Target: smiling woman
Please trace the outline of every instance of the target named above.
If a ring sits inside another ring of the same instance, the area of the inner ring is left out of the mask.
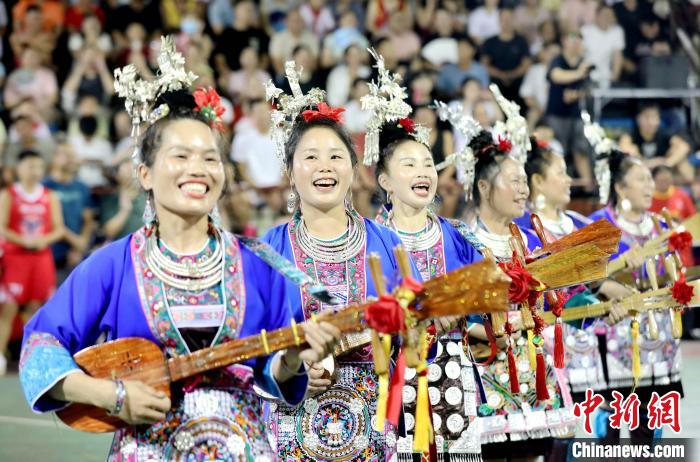
[[[302,351],[297,348],[198,375],[174,386],[169,396],[139,381],[97,379],[83,373],[73,357],[77,352],[101,342],[131,337],[145,338],[156,344],[169,357],[184,355],[200,349],[289,325],[292,318],[281,291],[271,290],[275,272],[257,252],[217,225],[213,211],[225,184],[217,128],[221,111],[215,91],[198,90],[194,95],[185,90],[196,77],[184,72],[184,60],[175,52],[172,41],[165,38],[157,62],[166,64],[155,82],[139,81],[132,67],[116,71],[118,92],[127,98],[127,108],[136,128],[143,123],[147,127],[135,156],[139,182],[149,196],[144,228],[99,250],[80,265],[26,326],[19,374],[27,400],[35,412],[57,411],[72,403],[95,405],[130,425],[117,431],[108,460],[200,460],[213,454],[224,460],[247,461],[274,460],[274,455],[266,439],[260,403],[253,391],[253,382],[272,395],[293,404],[300,402],[306,391],[307,378],[302,360],[319,362],[336,344],[340,332],[326,322],[303,328],[310,348]],[[141,94],[156,94],[156,101],[138,99]]]
[[[295,104],[281,110],[288,124],[289,135],[281,152],[294,193],[291,203],[294,214],[290,222],[270,231],[263,239],[308,275],[326,287],[338,302],[344,305],[364,302],[368,296],[377,296],[377,290],[369,277],[368,254],[375,253],[381,258],[382,274],[398,275],[398,266],[391,250],[402,241],[388,229],[360,216],[348,198],[357,159],[348,135],[341,124],[340,110],[330,108],[322,102],[313,102],[313,90],[307,95],[294,94]],[[311,364],[309,371],[310,393],[303,405],[296,407],[273,401],[271,417],[279,460],[366,460],[389,461],[395,450],[396,433],[389,425],[384,432],[375,431],[371,422],[376,413],[378,386],[370,348],[364,347],[338,356],[332,374],[320,364]],[[279,278],[274,282],[273,289],[281,288],[296,320],[302,321],[320,312],[339,308],[316,301],[307,293]],[[292,82],[295,76],[288,67],[288,77]],[[388,280],[390,290],[397,281]]]

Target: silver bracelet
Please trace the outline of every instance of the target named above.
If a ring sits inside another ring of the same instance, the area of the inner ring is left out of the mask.
[[[114,382],[116,386],[116,401],[114,407],[108,414],[112,416],[117,416],[122,410],[126,400],[126,390],[124,384],[122,380],[115,380]]]
[[[281,367],[294,377],[295,376],[301,376],[306,375],[306,370],[304,366],[303,368],[303,363],[298,367],[302,369],[301,373],[297,370],[298,371],[294,371],[287,365],[284,354],[280,354],[280,363]]]

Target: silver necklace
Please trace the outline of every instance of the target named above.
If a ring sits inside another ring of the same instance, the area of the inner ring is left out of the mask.
[[[495,257],[500,261],[510,261],[512,257],[512,249],[510,245],[510,235],[499,235],[489,231],[481,219],[478,216],[476,220],[477,224],[474,233],[483,245],[491,250]],[[527,241],[526,236],[521,233],[525,242],[527,246]]]
[[[224,255],[224,243],[218,229],[214,228],[215,238],[215,248],[211,255],[204,258],[199,262],[195,263],[189,260],[184,263],[177,262],[163,254],[158,244],[158,240],[154,232],[146,241],[145,261],[148,267],[158,279],[172,287],[187,291],[200,291],[213,286],[221,281],[225,262]]]
[[[390,222],[393,228],[398,234],[407,250],[414,252],[427,250],[435,246],[440,240],[442,236],[442,232],[441,227],[430,213],[428,215],[428,222],[422,230],[414,233],[402,231],[396,225],[393,219],[393,215]]]
[[[544,227],[546,229],[553,235],[558,239],[564,236],[569,234],[574,231],[574,223],[572,219],[564,212],[559,212],[559,219],[555,221],[547,218],[540,215],[541,220]]]
[[[366,239],[366,232],[364,220],[358,218],[351,214],[348,214],[349,222],[347,231],[339,238],[331,240],[323,240],[310,235],[303,218],[300,220],[296,234],[296,239],[297,243],[304,253],[312,258],[316,261],[327,263],[338,263],[345,262],[359,253],[365,247]]]
[[[617,213],[617,223],[622,230],[628,234],[638,237],[650,237],[653,231],[653,222],[649,214],[645,213],[640,221],[636,223],[627,219],[619,213]]]

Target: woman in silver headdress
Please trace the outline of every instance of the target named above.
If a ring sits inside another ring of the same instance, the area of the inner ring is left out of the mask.
[[[159,60],[161,71],[154,82],[139,81],[132,66],[117,72],[117,91],[125,98],[136,129],[143,122],[146,127],[136,156],[138,179],[149,197],[144,228],[99,250],[75,269],[53,297],[26,326],[19,376],[27,399],[35,412],[58,411],[75,402],[98,407],[129,424],[116,432],[108,461],[201,460],[216,455],[218,460],[252,461],[273,460],[262,418],[262,408],[253,390],[253,381],[269,393],[295,404],[305,395],[307,379],[302,360],[317,361],[331,351],[340,333],[327,322],[303,327],[310,349],[291,349],[199,375],[173,386],[171,397],[139,381],[96,379],[82,372],[72,355],[97,343],[134,336],[152,341],[170,358],[291,324],[291,316],[280,294],[270,290],[275,272],[266,262],[270,262],[278,269],[290,269],[279,256],[264,255],[218,226],[214,207],[222,192],[224,179],[218,127],[222,110],[214,90],[187,91],[195,76],[184,71],[184,59],[176,52],[171,39],[163,39]]]

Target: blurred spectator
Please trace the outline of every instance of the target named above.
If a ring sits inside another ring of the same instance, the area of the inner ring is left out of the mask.
[[[675,220],[682,221],[688,218],[696,213],[696,207],[690,195],[682,188],[676,187],[673,182],[673,171],[670,167],[663,165],[659,165],[653,169],[652,173],[655,184],[655,189],[653,195],[652,204],[650,211],[655,213],[659,213],[666,208]]]
[[[637,82],[638,78],[639,67],[644,58],[660,56],[670,56],[672,52],[670,39],[661,24],[661,20],[653,13],[649,13],[642,18],[639,25],[639,33],[636,38],[631,43],[627,43],[624,54],[624,70],[630,81]]]
[[[272,37],[270,42],[269,53],[275,73],[279,76],[284,75],[284,68],[285,62],[291,59],[293,52],[297,47],[302,45],[308,48],[316,59],[319,54],[319,40],[307,27],[298,9],[293,9],[288,12],[286,20],[287,27],[284,31],[275,33]]]
[[[248,47],[242,50],[240,58],[240,69],[230,73],[224,87],[226,88],[228,93],[235,102],[239,103],[244,99],[248,99],[260,97],[265,97],[264,84],[271,79],[270,75],[265,71],[260,68],[260,58],[257,50],[251,47]]]
[[[112,162],[112,146],[106,138],[98,134],[98,115],[99,107],[95,108],[92,104],[85,103],[79,106],[77,113],[78,133],[70,136],[68,140],[81,164],[78,174],[79,179],[89,187],[105,186],[106,182],[104,171]]]
[[[477,44],[481,44],[486,40],[492,37],[497,36],[500,32],[500,25],[498,5],[499,0],[485,0],[484,5],[473,10],[469,17],[468,28],[468,32]]]
[[[389,31],[387,36],[392,43],[396,53],[396,58],[400,61],[411,61],[417,55],[421,48],[421,42],[419,37],[413,30],[413,24],[412,15],[407,11],[399,11],[392,15],[389,24]]]
[[[9,21],[7,10],[4,0],[0,0],[0,35],[4,37],[6,36],[7,28]],[[3,55],[3,40],[0,40],[0,57],[4,56]]]
[[[98,19],[100,26],[104,26],[106,19],[104,10],[97,3],[92,0],[77,0],[66,10],[65,19],[65,24],[66,30],[70,33],[79,32],[82,28],[82,24],[86,17],[94,17]]]
[[[636,126],[631,136],[626,134],[621,137],[620,142],[621,147],[630,145],[644,159],[648,167],[652,169],[660,165],[664,165],[674,169],[683,182],[691,182],[694,178],[694,170],[687,159],[691,149],[689,143],[680,135],[667,132],[661,128],[661,120],[658,106],[651,104],[642,107],[636,118]]]
[[[115,189],[110,193],[100,196],[99,207],[99,222],[102,233],[107,241],[117,240],[137,230],[143,226],[143,211],[145,206],[146,196],[134,176],[133,164],[130,158],[126,158],[116,165],[115,180],[116,180]]]
[[[68,42],[68,48],[75,58],[79,58],[81,50],[90,48],[98,50],[107,56],[112,50],[112,42],[110,36],[106,33],[102,31],[102,27],[98,18],[93,15],[85,15],[82,20],[82,24],[80,29],[70,34]]]
[[[518,6],[515,11],[515,17],[516,31],[521,35],[531,44],[536,40],[539,28],[545,21],[551,18],[550,12],[541,5],[541,0],[526,0]]]
[[[475,60],[477,49],[475,44],[471,39],[466,36],[461,36],[457,41],[458,60],[456,64],[449,63],[442,66],[439,73],[436,87],[439,92],[451,98],[457,96],[461,89],[462,83],[468,78],[475,78],[483,87],[487,87],[489,83],[489,76],[485,67]]]
[[[50,161],[56,148],[55,144],[51,138],[45,139],[38,138],[35,133],[34,126],[34,120],[28,115],[21,115],[13,120],[12,130],[14,130],[17,136],[17,140],[12,142],[12,136],[10,142],[5,149],[3,165],[11,167],[16,165],[20,153],[26,151],[33,151],[39,154],[43,159],[46,164]]]
[[[26,48],[33,48],[40,56],[40,62],[43,64],[51,64],[51,55],[56,45],[56,38],[55,33],[51,30],[44,30],[42,27],[42,13],[40,7],[33,5],[27,8],[23,21],[17,24],[10,36],[10,45],[16,57],[20,57]]]
[[[287,0],[262,0],[260,3],[260,11],[267,29],[270,34],[284,30],[286,26],[285,21],[287,15],[290,10],[294,8],[294,3]]]
[[[91,241],[91,236],[95,228],[93,207],[89,188],[76,178],[79,165],[76,156],[69,144],[61,144],[57,148],[50,165],[48,177],[44,179],[43,184],[54,192],[60,201],[65,227],[65,234],[63,240],[52,245],[53,256],[59,275],[58,280],[62,282],[68,274],[83,258],[87,254]]]
[[[622,28],[615,23],[615,18],[612,8],[606,5],[601,5],[597,10],[595,22],[581,27],[581,33],[585,50],[585,57],[594,67],[591,73],[591,79],[601,87],[608,87],[611,82],[617,82],[621,74],[623,62],[623,51],[625,47],[625,36]]]
[[[20,66],[9,74],[3,95],[6,108],[11,109],[18,104],[25,98],[33,100],[39,113],[44,120],[53,120],[54,106],[58,100],[58,85],[54,72],[48,68],[41,65],[41,56],[32,48],[26,48],[22,53]]]
[[[270,115],[271,111],[269,103],[262,98],[249,102],[249,116],[252,120],[251,129],[237,133],[232,142],[231,157],[237,164],[240,178],[254,189],[261,201],[263,206],[268,205],[276,214],[282,207],[283,201],[282,197],[283,187],[282,166],[276,152],[276,146],[270,135],[271,122]]]
[[[626,43],[636,43],[639,39],[639,25],[643,17],[652,14],[650,6],[647,0],[623,0],[612,5],[618,23],[622,28],[625,35]]]
[[[4,374],[6,369],[5,354],[13,320],[23,305],[29,318],[52,295],[56,285],[55,267],[49,246],[63,237],[64,229],[60,203],[55,194],[40,184],[45,172],[45,163],[38,153],[31,151],[24,151],[20,154],[17,169],[17,182],[8,188],[0,192],[0,233],[6,241],[3,247],[3,272],[0,278],[0,286],[7,288],[8,298],[0,307],[0,375]]]
[[[451,102],[450,105],[455,110],[461,106],[463,113],[473,117],[484,127],[488,127],[492,126],[500,115],[500,111],[490,92],[486,86],[482,86],[478,79],[467,77],[462,81],[460,98]],[[460,150],[464,147],[466,140],[459,130],[453,130],[453,133],[455,150]]]
[[[402,0],[369,0],[367,6],[367,12],[365,20],[365,26],[368,32],[375,38],[384,35],[388,32],[389,25],[392,15],[399,11],[410,12],[410,5],[406,2]]]
[[[673,172],[670,167],[663,165],[659,165],[652,170],[655,186],[652,199],[652,204],[649,210],[657,214],[665,209],[669,211],[674,220],[681,222],[690,217],[696,213],[696,208],[692,197],[682,188],[678,187],[673,184]],[[694,266],[693,249],[683,249],[680,254],[684,266],[689,267]]]
[[[560,40],[558,23],[552,19],[548,19],[542,23],[538,29],[538,33],[534,41],[530,45],[530,49],[531,55],[536,55],[544,48],[552,44],[560,45]]]
[[[161,18],[164,30],[168,33],[178,30],[186,29],[189,26],[185,23],[189,18],[193,18],[197,19],[197,0],[160,0],[160,6]]]
[[[583,135],[583,123],[580,116],[579,100],[583,93],[583,86],[589,76],[591,64],[585,61],[583,51],[582,38],[578,30],[572,29],[562,37],[562,54],[553,59],[549,67],[548,78],[550,85],[546,113],[547,124],[553,129],[556,139],[561,142],[567,157],[573,155],[573,163],[584,187],[591,189],[593,186],[588,144]],[[571,161],[566,164],[572,165]]]
[[[23,22],[28,11],[34,6],[38,7],[41,12],[41,22],[43,30],[47,32],[56,33],[60,32],[64,23],[64,7],[62,2],[55,0],[19,0],[12,9],[12,19],[15,24],[19,24]]]
[[[564,29],[579,29],[584,25],[593,23],[595,19],[597,9],[600,2],[597,0],[562,0],[561,5],[558,11],[558,19]]]
[[[434,97],[434,88],[437,77],[435,72],[430,70],[421,70],[413,74],[412,78],[408,86],[409,100],[412,106],[427,106],[433,103]]]
[[[454,142],[451,130],[438,127],[437,122],[437,117],[433,109],[428,106],[421,106],[416,108],[415,113],[415,122],[431,129],[429,140],[430,147],[433,154],[434,161],[436,165],[444,161],[447,156],[454,152]],[[438,192],[441,202],[440,214],[447,217],[454,217],[456,213],[461,187],[457,182],[455,176],[455,165],[451,165],[440,172],[438,180]]]
[[[33,98],[23,98],[10,112],[10,119],[15,120],[22,116],[26,117],[33,122],[31,125],[34,137],[41,140],[53,141],[53,135],[48,125],[39,112]],[[20,137],[19,134],[13,125],[9,132],[9,138],[11,142],[19,141]]]
[[[421,52],[422,57],[428,60],[433,66],[438,67],[448,63],[455,64],[458,59],[458,46],[453,25],[453,21],[446,9],[439,9],[435,12],[432,32],[425,41],[425,44]]]
[[[221,34],[225,28],[233,27],[234,15],[233,0],[212,0],[208,2],[207,9],[207,21],[213,32],[217,36]]]
[[[323,43],[323,53],[322,62],[324,67],[331,67],[342,59],[349,46],[354,45],[363,50],[367,49],[369,45],[367,38],[360,32],[356,14],[351,10],[347,10],[341,15],[339,23],[339,28],[327,35]]]
[[[230,71],[239,69],[239,60],[242,50],[249,47],[256,49],[259,56],[263,56],[268,52],[269,39],[266,33],[258,27],[257,23],[255,6],[252,1],[245,0],[235,4],[235,10],[233,26],[226,28],[217,39],[214,51],[216,70],[220,76],[225,77]]]
[[[345,123],[345,127],[352,136],[357,152],[363,152],[364,146],[364,141],[363,137],[366,130],[366,124],[369,119],[370,113],[362,109],[361,98],[369,92],[368,82],[365,79],[357,78],[353,81],[350,93],[350,100],[344,105],[345,109],[343,116]]]
[[[127,28],[124,37],[128,44],[126,47],[122,47],[118,49],[118,55],[116,59],[116,66],[121,67],[130,64],[134,64],[137,68],[138,72],[146,78],[152,77],[153,74],[148,64],[149,55],[151,51],[147,38],[147,32],[143,25],[139,23],[132,23]]]
[[[130,117],[126,111],[122,109],[113,113],[111,123],[111,136],[114,146],[114,163],[117,164],[123,159],[132,156],[133,138],[131,137],[132,123]]]
[[[333,68],[329,74],[326,85],[328,104],[332,106],[343,106],[348,100],[353,83],[358,79],[368,80],[371,74],[371,69],[366,63],[367,57],[367,53],[364,49],[354,45],[350,45],[345,50],[343,63],[339,64]]]
[[[94,96],[100,103],[105,104],[109,102],[114,90],[114,81],[111,73],[107,66],[104,55],[100,51],[92,49],[85,49],[79,55],[78,60],[74,62],[72,70],[61,91],[61,107],[69,114],[75,110],[77,100],[84,96]]]
[[[304,94],[308,93],[312,88],[321,87],[322,83],[316,70],[316,59],[311,50],[306,45],[300,45],[293,50],[291,59],[296,63],[297,71],[302,70],[299,74],[299,84]],[[279,87],[288,94],[291,94],[291,89],[285,77],[280,83]]]
[[[308,0],[300,6],[299,11],[306,24],[307,28],[316,35],[319,40],[322,40],[327,34],[335,29],[335,19],[330,9],[326,4],[325,0]]]
[[[561,49],[558,44],[550,44],[538,53],[538,62],[532,65],[525,76],[519,91],[520,96],[524,101],[527,108],[527,119],[530,130],[533,130],[538,120],[544,115],[547,104],[549,93],[549,83],[547,75],[551,63],[554,58],[560,55]]]
[[[111,33],[114,44],[118,50],[129,48],[139,48],[134,46],[134,43],[129,41],[127,34],[129,27],[139,23],[142,26],[144,31],[148,31],[149,35],[157,37],[162,29],[162,23],[157,0],[129,0],[128,4],[121,4],[113,11],[108,16],[106,30]],[[144,41],[149,37],[145,37]]]
[[[498,85],[506,98],[518,102],[523,108],[518,91],[523,78],[531,63],[528,42],[521,36],[515,33],[514,24],[514,14],[512,9],[505,8],[500,11],[500,30],[499,34],[485,41],[482,48],[482,62],[486,67],[492,81]]]

